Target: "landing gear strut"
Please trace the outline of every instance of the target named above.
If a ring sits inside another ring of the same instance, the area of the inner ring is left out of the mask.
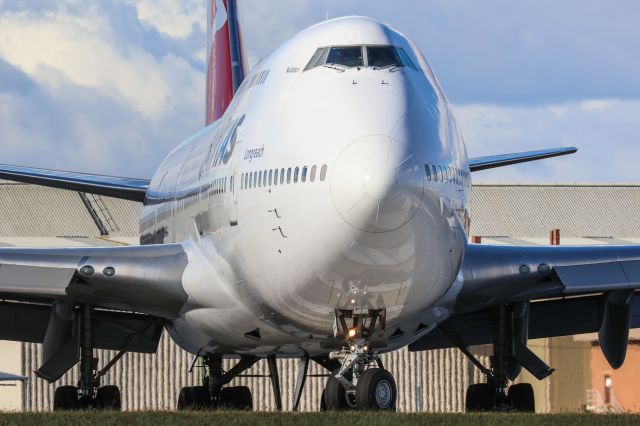
[[[243,356],[233,368],[226,373],[223,369],[221,355],[216,354],[204,358],[205,366],[208,370],[208,374],[205,378],[202,386],[186,387],[181,389],[177,406],[179,410],[192,409],[218,409],[249,410],[253,408],[252,394],[249,388],[245,386],[224,387],[225,385],[251,367],[259,360],[255,357]]]
[[[97,371],[98,359],[93,356],[93,308],[88,305],[82,305],[80,309],[80,377],[78,386],[62,386],[55,389],[53,411],[84,409],[92,408],[117,410],[121,410],[121,397],[119,388],[115,386],[100,386],[101,379],[112,366],[125,354],[125,350],[120,351],[102,370]]]
[[[460,337],[452,332],[445,331],[451,340],[476,366],[486,377],[486,383],[471,384],[467,390],[466,397],[466,408],[467,412],[488,411],[496,411],[500,412],[511,411],[534,412],[535,408],[534,392],[531,384],[524,383],[508,385],[510,381],[515,380],[523,367],[539,380],[546,378],[554,371],[526,347],[528,336],[528,303],[518,303],[510,305],[503,305],[496,308],[492,314],[493,352],[490,368],[486,368],[470,352]]]

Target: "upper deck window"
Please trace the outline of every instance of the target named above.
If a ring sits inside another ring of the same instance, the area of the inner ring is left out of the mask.
[[[398,66],[404,66],[403,62],[396,48],[392,46],[368,46],[367,48],[368,66],[379,68]]]

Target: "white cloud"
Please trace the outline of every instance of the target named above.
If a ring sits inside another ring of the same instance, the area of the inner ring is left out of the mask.
[[[575,145],[579,150],[578,154],[491,170],[474,174],[475,181],[515,181],[522,182],[545,181],[578,182],[627,182],[640,180],[640,175],[635,160],[640,133],[640,101],[608,99],[604,100],[587,100],[579,102],[544,106],[523,106],[469,105],[456,108],[456,115],[467,145],[470,157]]]
[[[80,16],[61,13],[35,17],[25,12],[10,13],[0,16],[0,57],[21,68],[41,84],[55,84],[60,74],[76,84],[97,89],[102,93],[115,99],[121,98],[144,116],[150,118],[157,118],[165,112],[165,105],[171,94],[173,82],[164,78],[168,74],[173,74],[171,67],[178,67],[184,72],[189,72],[193,78],[200,78],[199,73],[186,69],[177,58],[159,60],[139,46],[133,45],[124,46],[116,44],[105,19],[94,10],[90,10],[87,14]]]
[[[59,1],[45,11],[36,6],[0,11],[0,139],[4,141],[1,162],[126,175],[149,176],[162,158],[172,147],[202,127],[204,119],[204,76],[202,70],[190,59],[197,52],[188,50],[190,44],[182,44],[141,23],[133,6],[118,1],[90,2],[75,0]]]
[[[193,26],[199,24],[202,28],[206,28],[206,4],[205,0],[184,0],[180,1],[170,0],[132,0],[136,7],[139,16],[141,20],[151,24],[160,31],[172,37],[181,38],[187,38],[191,33]]]

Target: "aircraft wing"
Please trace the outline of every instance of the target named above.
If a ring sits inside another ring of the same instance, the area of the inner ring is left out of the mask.
[[[160,245],[105,247],[39,248],[0,248],[0,298],[36,302],[69,301],[88,304],[104,308],[140,312],[166,318],[174,317],[188,298],[182,287],[182,274],[187,264],[187,257],[182,245],[178,244]]]
[[[56,380],[79,361],[79,305],[84,304],[94,306],[93,339],[95,348],[133,352],[155,353],[165,321],[175,319],[188,298],[182,284],[182,277],[188,263],[185,248],[179,244],[162,245],[106,247],[44,248],[0,248],[0,339],[26,342],[43,343],[43,363],[36,373],[41,377],[50,381]]]
[[[468,345],[491,344],[492,334],[491,317],[493,308],[510,304],[519,304],[528,310],[528,338],[540,338],[597,332],[606,357],[614,369],[623,363],[629,328],[640,328],[640,287],[640,246],[497,246],[469,243],[462,266],[463,284],[457,291],[453,315],[434,331],[410,345],[411,350],[435,349],[455,346],[450,337],[452,332]]]
[[[135,201],[143,202],[149,185],[149,180],[133,178],[129,178],[63,171],[9,165],[0,165],[0,178],[20,182],[30,183],[45,186],[95,194]]]
[[[478,157],[469,159],[469,166],[471,172],[479,171],[499,167],[526,162],[559,156],[576,153],[578,148],[572,147],[564,147],[566,148],[561,148],[541,150],[497,155],[491,156]]]

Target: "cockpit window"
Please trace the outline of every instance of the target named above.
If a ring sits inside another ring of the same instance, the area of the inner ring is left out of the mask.
[[[392,46],[367,46],[368,66],[379,68],[394,66],[404,66],[403,62],[396,48]]]
[[[325,63],[332,65],[340,65],[348,67],[364,66],[362,50],[362,46],[351,46],[347,47],[330,47]]]
[[[313,56],[305,68],[305,71],[313,68],[319,65],[321,57],[323,57],[325,52],[328,52],[328,48],[321,48],[317,49]]]
[[[322,66],[333,68],[341,67],[338,71],[344,71],[344,68],[363,67],[373,67],[374,69],[389,68],[393,70],[393,68],[407,66],[417,71],[417,69],[413,62],[404,50],[404,49],[393,46],[385,46],[334,46],[318,48],[305,68],[305,71]],[[363,54],[366,48],[366,55]]]

